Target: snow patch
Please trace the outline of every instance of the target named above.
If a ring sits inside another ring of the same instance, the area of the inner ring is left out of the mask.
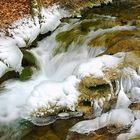
[[[6,37],[1,37],[0,40],[0,53],[1,69],[1,73],[0,77],[1,76],[5,73],[3,72],[9,69],[8,68],[12,70],[19,71],[20,71],[21,67],[21,63],[23,55],[22,54],[18,47],[17,48],[16,43],[12,38]]]
[[[34,111],[38,111],[38,109],[43,107],[47,108],[48,112],[52,112],[54,111],[52,110],[56,108],[52,108],[54,106],[59,107],[63,109],[63,108],[67,108],[73,111],[75,111],[75,106],[77,102],[79,94],[76,89],[76,85],[80,82],[79,81],[75,76],[70,76],[70,77],[66,79],[66,80],[62,82],[48,81],[44,81],[39,84],[39,85],[34,88],[32,92],[27,101],[25,109],[25,112],[27,112],[27,116],[30,116]]]
[[[87,76],[93,76],[97,78],[104,78],[105,75],[104,74],[103,70],[105,70],[107,68],[113,68],[113,69],[119,65],[121,63],[122,59],[123,58],[118,58],[114,56],[108,55],[104,55],[96,58],[91,59],[88,61],[84,63],[83,63],[77,68],[76,73],[77,77],[81,79],[82,78],[86,77]]]

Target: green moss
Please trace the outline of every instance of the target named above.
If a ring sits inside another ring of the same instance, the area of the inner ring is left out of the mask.
[[[81,43],[83,36],[87,34],[86,32],[83,32],[78,29],[78,30],[71,29],[73,30],[66,31],[59,33],[56,37],[56,41],[59,42],[59,46],[58,47],[54,49],[54,55],[55,55],[64,51],[65,52],[67,51],[69,46],[72,42],[77,43],[75,42],[80,43]]]
[[[100,19],[98,20],[84,20],[82,21],[77,25],[70,30],[65,31],[61,32],[60,33],[56,35],[56,40],[59,44],[59,46],[58,47],[54,49],[54,55],[59,54],[57,53],[65,52],[67,51],[69,47],[72,42],[77,43],[79,45],[83,45],[81,44],[85,41],[84,38],[91,30],[96,30],[102,28],[102,29],[107,28],[109,28],[115,26],[116,24],[119,25],[119,23],[117,23],[114,21],[107,20],[103,21]]]
[[[23,55],[22,66],[33,66],[37,67],[36,63],[36,59],[34,55],[30,52],[26,50],[22,50]]]
[[[33,73],[32,67],[25,67],[22,71],[19,77],[20,80],[23,81],[30,79]]]
[[[18,77],[19,74],[17,72],[13,71],[9,71],[5,73],[0,79],[0,84],[9,79],[15,78],[19,78]]]
[[[90,30],[94,28],[96,22],[92,20],[85,20],[87,21],[82,21],[77,25],[70,30],[62,32],[60,32],[60,33],[56,35],[56,41],[59,42],[59,46],[54,50],[54,55],[63,51],[65,52],[65,50],[66,52],[69,46],[72,42],[79,44],[82,44],[84,36],[86,36],[90,31]]]
[[[31,75],[32,77],[33,71],[32,69],[34,68],[36,69],[38,68],[36,63],[36,59],[32,53],[26,50],[22,50],[23,56],[22,65],[24,68],[21,73],[20,76],[18,72],[13,71],[9,71],[4,74],[0,79],[0,84],[9,79],[13,79],[16,78],[22,80],[22,81],[30,79]]]

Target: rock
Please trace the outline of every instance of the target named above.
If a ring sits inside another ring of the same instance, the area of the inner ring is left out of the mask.
[[[105,53],[110,54],[114,54],[120,52],[125,52],[136,51],[140,51],[140,38],[131,38],[133,39],[130,38],[128,39],[124,39],[119,41],[114,45],[111,47],[106,50],[108,51],[105,51]]]
[[[106,49],[106,51],[102,54],[114,54],[120,52],[124,52],[135,51],[140,50],[139,47],[140,49],[140,40],[139,31],[137,30],[117,30],[119,31],[115,30],[117,31],[107,32],[101,35],[99,35],[95,38],[92,39],[89,43],[89,47],[105,47]]]
[[[101,77],[102,78],[98,77],[90,76],[91,77],[87,76],[85,77],[80,81],[87,87],[95,87],[99,85],[108,84],[109,84],[110,81],[114,81],[120,78],[121,74],[121,71],[118,69],[117,68],[115,69],[109,68],[111,69],[108,69],[104,70],[105,78]]]

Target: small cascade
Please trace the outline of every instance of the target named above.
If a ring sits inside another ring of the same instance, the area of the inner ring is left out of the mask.
[[[117,135],[115,138],[119,139],[124,129],[127,135],[129,137],[140,127],[135,124],[139,121],[139,112],[133,105],[138,105],[140,101],[140,79],[139,46],[133,47],[133,50],[130,46],[134,46],[133,38],[137,43],[138,41],[139,30],[135,25],[120,23],[116,17],[95,14],[93,19],[74,19],[70,18],[59,21],[62,17],[61,13],[64,10],[59,9],[61,12],[57,11],[57,7],[53,12],[53,8],[50,10],[42,10],[43,14],[47,13],[43,20],[44,20],[40,27],[33,25],[33,29],[25,34],[26,25],[30,19],[26,19],[24,27],[19,27],[20,20],[13,28],[17,26],[15,30],[9,30],[16,41],[14,51],[19,53],[20,57],[16,57],[21,61],[22,54],[19,48],[27,45],[29,46],[39,33],[43,33],[48,31],[52,31],[51,35],[50,35],[38,42],[36,47],[29,50],[29,52],[36,58],[38,67],[33,73],[29,80],[23,81],[16,79],[6,81],[0,86],[4,88],[0,92],[0,123],[2,127],[0,125],[0,136],[3,131],[1,139],[4,140],[9,138],[14,139],[21,138],[25,133],[20,137],[15,131],[17,131],[21,134],[23,132],[16,130],[22,128],[22,122],[31,121],[35,126],[43,126],[50,125],[57,122],[57,120],[63,120],[76,117],[91,118],[93,119],[81,122],[72,127],[71,131],[84,134],[86,133],[97,132],[104,128],[106,132],[114,127],[117,128]],[[0,55],[1,59],[0,60],[2,68],[6,69],[9,67],[15,70],[23,68],[17,65],[18,59],[15,63],[10,59]],[[14,129],[11,133],[4,134],[9,126],[9,130]],[[121,48],[120,45],[127,45],[127,41],[130,43],[127,47]],[[38,31],[30,38],[31,34],[35,29]],[[15,122],[16,128],[11,127]],[[32,25],[32,20],[28,23]],[[47,27],[45,21],[47,18]],[[6,71],[2,71],[1,75]]]

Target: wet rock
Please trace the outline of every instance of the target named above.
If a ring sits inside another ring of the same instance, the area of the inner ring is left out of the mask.
[[[140,103],[133,103],[129,105],[129,108],[132,110],[140,110]]]
[[[114,81],[120,78],[121,72],[120,70],[116,68],[117,69],[109,68],[107,69],[105,69],[104,72],[104,77],[106,78],[100,77],[102,78],[98,77],[90,76],[91,77],[87,76],[85,77],[80,81],[87,87],[94,87],[95,85],[95,87],[99,85],[108,84],[109,84],[110,81]]]
[[[137,19],[139,15],[140,11],[139,5],[140,1],[140,0],[113,0],[112,4],[104,5],[103,5],[100,7],[95,7],[92,9],[94,13],[102,14],[106,15],[110,15],[121,18],[131,20]]]
[[[140,40],[139,31],[137,30],[119,30],[121,31],[116,31],[108,32],[98,36],[97,37],[92,39],[89,43],[89,47],[105,47],[106,49],[106,51],[102,54],[114,54],[120,52],[127,52],[137,50],[139,50],[140,46],[139,48]]]
[[[128,67],[127,66],[134,68],[135,70],[139,68],[140,62],[140,51],[133,51],[126,53],[126,55],[124,61],[124,66]]]
[[[116,44],[106,50],[108,51],[104,52],[108,54],[113,54],[119,52],[128,52],[136,50],[134,51],[140,51],[140,37],[139,39],[133,38],[131,39],[125,39],[117,42]]]
[[[92,133],[92,132],[89,134],[81,134],[74,132],[70,132],[68,135],[66,140],[115,140],[118,135],[122,133],[124,133],[128,131],[130,127],[129,126],[127,127],[117,127],[114,125],[109,125],[111,126],[104,127],[100,129],[95,131]]]
[[[74,24],[72,29],[61,32],[56,35],[56,40],[59,44],[57,48],[54,49],[54,55],[55,55],[62,52],[66,52],[72,44],[75,44],[75,46],[82,46],[83,42],[84,44],[85,38],[88,34],[89,32],[94,30],[95,31],[101,29],[111,28],[118,25],[121,25],[121,23],[117,21],[112,17],[100,16],[94,15],[96,16],[92,19],[87,19],[79,20],[79,22],[78,24]],[[66,36],[69,36],[67,39]]]

